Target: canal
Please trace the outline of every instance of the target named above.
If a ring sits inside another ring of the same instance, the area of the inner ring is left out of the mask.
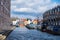
[[[25,27],[17,27],[16,29],[11,32],[11,33],[7,38],[7,40],[60,40],[60,36],[58,36],[50,34],[36,30],[30,30]]]

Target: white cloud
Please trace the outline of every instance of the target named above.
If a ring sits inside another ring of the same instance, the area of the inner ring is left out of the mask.
[[[11,10],[15,10],[16,8],[17,7],[12,5],[11,8]]]
[[[52,2],[52,0],[11,0],[11,11],[20,12],[32,12],[39,13],[43,13],[48,10],[58,5],[56,2]],[[37,18],[35,17],[34,17],[30,15],[31,16],[28,15],[24,16],[25,15],[21,15],[18,17],[23,17],[21,16],[26,17],[27,17],[30,16],[29,17],[33,18]],[[18,16],[19,15],[15,15],[17,18]],[[13,16],[13,15],[12,14],[12,16]],[[41,17],[41,19],[42,19],[42,18]]]
[[[13,11],[22,12],[34,12],[36,11],[30,8],[17,8]]]
[[[14,14],[12,15],[11,16],[11,17],[22,18],[28,18],[35,19],[36,17],[29,15],[18,15]]]
[[[51,0],[13,0],[15,1],[11,1],[12,6],[11,7],[12,10],[22,12],[41,12],[41,13],[47,10],[52,8],[53,7],[57,5],[56,1],[55,3],[54,1],[53,4]]]
[[[48,10],[53,8],[58,5],[57,3],[53,3],[53,5],[51,2],[51,4],[43,6],[39,6],[37,9],[38,11],[43,13],[44,12]]]

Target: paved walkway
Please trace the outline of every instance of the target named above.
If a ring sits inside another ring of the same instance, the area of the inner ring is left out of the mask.
[[[24,27],[25,28],[19,27],[18,27],[8,36],[7,40],[60,40],[60,36],[56,36],[43,32],[42,32],[35,30],[30,30]]]
[[[1,34],[0,35],[0,40],[5,40],[6,36],[5,36]]]
[[[9,30],[5,32],[2,34],[0,34],[0,40],[5,40],[8,35],[9,35],[11,31],[15,29],[17,27],[13,27],[10,32],[10,30]],[[1,31],[0,30],[0,32],[1,32]]]

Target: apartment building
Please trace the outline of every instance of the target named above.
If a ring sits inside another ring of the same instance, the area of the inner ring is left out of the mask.
[[[47,29],[53,30],[51,29],[55,27],[56,27],[56,28],[60,26],[60,5],[56,6],[56,7],[51,9],[47,11],[43,14],[43,19],[44,21],[43,22],[47,28]],[[47,27],[47,26],[48,26],[49,27]]]
[[[0,30],[9,30],[10,28],[10,1],[12,0],[0,0]]]

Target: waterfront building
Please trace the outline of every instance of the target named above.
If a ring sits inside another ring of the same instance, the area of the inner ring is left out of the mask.
[[[38,20],[36,19],[34,19],[33,22],[33,24],[38,24]]]
[[[12,0],[0,0],[0,30],[9,30],[10,28],[10,1]]]
[[[43,23],[45,26],[46,27],[48,28],[46,29],[54,30],[52,29],[54,25],[55,26],[57,26],[55,27],[60,26],[60,5],[59,5],[57,6],[56,7],[51,9],[47,11],[43,14],[43,21],[44,19]]]

